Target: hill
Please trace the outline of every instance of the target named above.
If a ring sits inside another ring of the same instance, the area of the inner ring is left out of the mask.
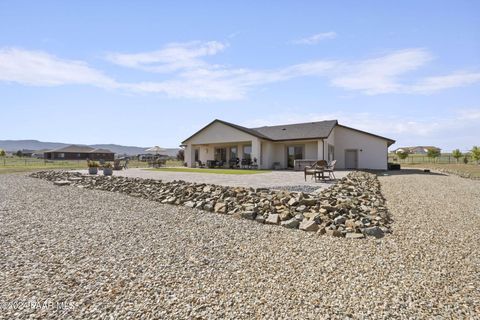
[[[67,146],[75,143],[44,142],[36,140],[0,140],[0,149],[6,150],[8,152],[15,152],[19,150],[48,150],[55,149]],[[108,149],[118,154],[136,155],[146,153],[145,150],[149,147],[127,146],[120,145],[114,144],[94,144],[92,145],[88,145],[94,148],[103,148]],[[161,154],[165,154],[169,156],[175,156],[180,148],[165,148],[166,151]]]

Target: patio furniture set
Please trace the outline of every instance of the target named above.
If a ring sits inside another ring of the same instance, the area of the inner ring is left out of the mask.
[[[337,160],[333,160],[329,162],[325,160],[319,160],[314,164],[310,166],[306,166],[304,170],[305,180],[306,182],[306,179],[307,175],[311,175],[315,179],[316,183],[319,180],[325,181],[326,180],[335,180],[336,178],[334,172],[335,165]]]
[[[206,163],[202,163],[200,160],[196,161],[196,168],[216,168],[245,169],[258,169],[257,159],[255,157],[253,160],[249,159],[243,159],[235,158],[237,159],[232,159],[228,161],[214,160],[207,160]]]

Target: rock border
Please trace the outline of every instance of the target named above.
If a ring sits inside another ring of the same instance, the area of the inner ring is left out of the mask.
[[[230,215],[234,217],[252,220],[262,223],[275,225],[337,237],[343,237],[355,239],[370,236],[380,238],[390,231],[391,220],[382,194],[379,180],[375,174],[361,171],[352,172],[327,189],[317,193],[311,193],[271,190],[266,188],[251,188],[224,186],[180,181],[164,182],[160,180],[133,178],[114,176],[96,176],[86,175],[76,172],[54,170],[34,172],[29,176],[50,181],[59,186],[73,186],[90,189],[117,192],[166,204],[181,205],[206,211]]]

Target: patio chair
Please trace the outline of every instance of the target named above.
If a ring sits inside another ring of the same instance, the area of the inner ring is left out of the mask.
[[[258,165],[257,160],[255,157],[253,161],[250,165],[250,169],[258,169]]]
[[[337,180],[334,174],[335,163],[336,165],[337,160],[333,160],[329,162],[327,166],[324,170],[325,173],[326,171],[329,175],[330,180],[331,179],[333,175],[333,180]]]
[[[318,173],[323,171],[327,166],[328,165],[327,161],[323,160],[318,160],[316,163],[310,166],[306,166],[304,169],[304,177],[306,182],[306,176],[309,175],[316,177]]]

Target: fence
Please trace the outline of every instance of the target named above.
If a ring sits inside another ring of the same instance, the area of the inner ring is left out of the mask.
[[[396,155],[388,155],[388,162],[401,163],[409,163],[413,164],[417,163],[421,164],[422,163],[436,163],[447,164],[464,163],[464,156],[463,156],[457,160],[453,156],[449,155],[442,155],[436,158],[431,158],[426,156],[420,155],[410,155],[405,159],[401,159]],[[471,164],[475,163],[471,156],[467,156],[468,163]]]
[[[87,167],[87,160],[49,160],[27,157],[21,157],[11,156],[9,157],[0,157],[0,167],[6,167],[10,168],[23,167],[40,168],[38,169],[47,168],[63,168],[67,169],[69,168],[74,169]],[[129,168],[143,168],[148,167],[148,162],[135,160],[129,160]],[[175,160],[167,160],[167,166],[183,166],[183,162]]]

